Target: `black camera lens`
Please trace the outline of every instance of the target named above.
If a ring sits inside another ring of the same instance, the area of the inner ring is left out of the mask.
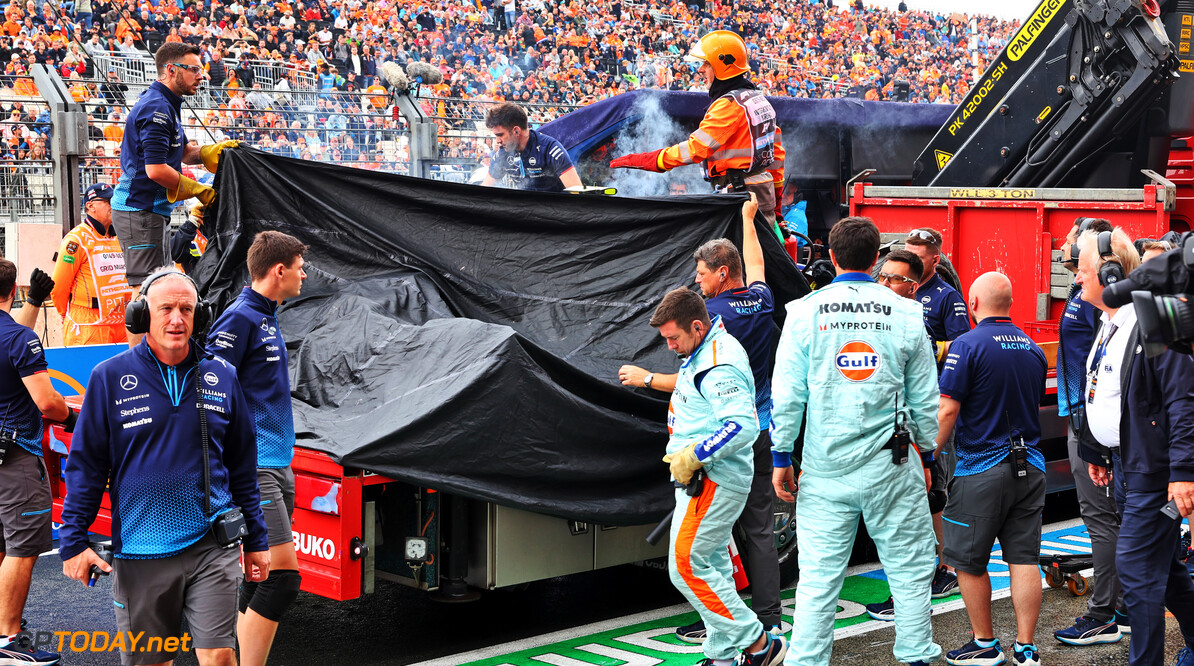
[[[1194,305],[1187,294],[1159,295],[1144,291],[1133,291],[1132,296],[1142,340],[1147,354],[1151,357],[1159,355],[1168,347],[1189,353],[1191,343],[1194,339]]]

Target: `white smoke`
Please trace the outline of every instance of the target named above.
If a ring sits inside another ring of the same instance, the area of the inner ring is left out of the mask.
[[[610,154],[616,156],[646,152],[670,146],[686,140],[689,134],[660,108],[659,96],[647,94],[640,96],[630,110],[631,115],[639,116],[638,121],[622,130],[615,139],[613,149]],[[713,188],[703,179],[703,168],[699,165],[686,165],[663,174],[633,169],[612,169],[612,185],[617,188],[619,196],[633,197],[654,196],[667,196],[682,185],[685,194],[702,194],[711,192]]]

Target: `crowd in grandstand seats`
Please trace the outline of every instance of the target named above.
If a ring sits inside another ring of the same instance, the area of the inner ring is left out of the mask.
[[[446,156],[479,159],[490,149],[481,122],[485,108],[478,101],[515,100],[529,107],[533,123],[548,120],[571,107],[636,88],[695,89],[695,69],[682,59],[693,41],[712,29],[732,29],[743,35],[751,52],[757,81],[769,94],[808,97],[858,96],[863,98],[956,103],[1017,28],[1017,24],[992,18],[863,7],[862,1],[784,0],[651,0],[643,5],[626,0],[228,0],[10,0],[0,32],[1,83],[17,98],[37,96],[27,71],[35,61],[58,68],[76,100],[87,104],[92,117],[96,164],[113,164],[129,90],[116,69],[100,72],[86,54],[142,55],[168,40],[198,44],[212,84],[211,106],[198,113],[216,139],[238,138],[285,155],[381,166],[406,159],[402,123],[389,105],[388,84],[379,76],[381,62],[429,62],[445,73],[444,83],[423,88],[423,111],[439,119]],[[29,112],[18,119],[25,129],[4,130],[4,157],[44,149],[45,125]],[[282,73],[262,86],[248,62],[269,64]]]

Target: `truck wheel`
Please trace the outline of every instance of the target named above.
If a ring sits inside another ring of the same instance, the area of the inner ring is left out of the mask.
[[[1069,578],[1068,587],[1072,593],[1077,596],[1084,596],[1089,590],[1088,582],[1082,575],[1074,574]]]
[[[774,506],[775,536],[779,559],[781,588],[787,588],[798,579],[798,552],[796,534],[796,521],[795,504],[776,498]]]

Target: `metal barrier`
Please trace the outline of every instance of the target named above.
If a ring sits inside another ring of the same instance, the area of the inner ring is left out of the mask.
[[[53,189],[53,163],[48,159],[0,159],[0,217],[6,221],[37,222],[54,222],[53,207],[55,200]]]

